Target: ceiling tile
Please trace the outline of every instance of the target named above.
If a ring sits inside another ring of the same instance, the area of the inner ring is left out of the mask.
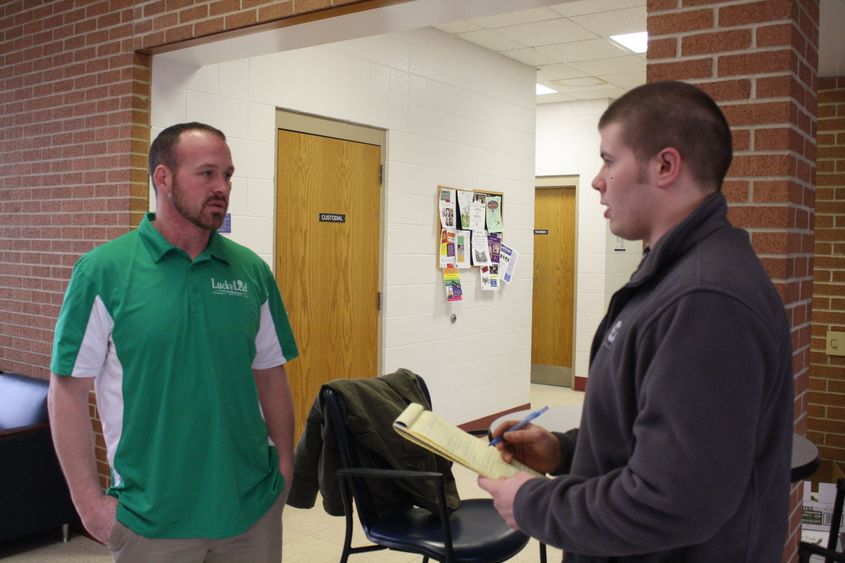
[[[504,37],[496,31],[486,30],[481,30],[458,34],[459,37],[491,50],[500,51],[517,49],[526,47],[527,45],[512,39]]]
[[[571,16],[571,19],[583,27],[595,33],[604,37],[608,37],[612,35],[637,32],[646,31],[646,11],[640,7],[623,9],[602,13],[583,15]]]
[[[475,18],[469,21],[483,28],[491,29],[509,26],[549,20],[560,16],[551,9],[544,7],[532,9],[497,14],[481,18]]]
[[[501,28],[497,30],[503,36],[528,46],[535,46],[590,39],[595,38],[594,34],[565,18],[559,18],[550,20]]]
[[[604,39],[593,39],[591,40],[540,46],[536,48],[539,52],[560,62],[565,62],[589,60],[603,58],[607,58],[624,56],[630,53],[616,46]]]
[[[577,98],[565,94],[557,93],[555,94],[549,94],[545,95],[537,96],[537,103],[540,104],[549,103],[568,102],[577,101]]]
[[[563,93],[579,100],[586,100],[600,98],[617,98],[622,96],[628,90],[610,85],[605,85],[607,86],[594,88],[577,90],[565,90]]]
[[[436,28],[448,33],[457,34],[463,33],[471,31],[475,31],[483,29],[482,27],[474,23],[470,20],[465,20],[461,21],[450,22],[436,26]]]
[[[625,72],[627,73],[601,75],[603,76],[601,77],[609,83],[622,88],[629,89],[639,86],[646,83],[646,76],[645,72]]]
[[[556,64],[554,65],[545,65],[538,69],[538,81],[544,81],[573,78],[588,76],[588,73],[567,64]]]
[[[569,63],[573,66],[589,74],[599,75],[610,74],[618,74],[636,71],[640,71],[645,73],[646,64],[645,59],[635,55],[603,59],[599,59],[591,61],[581,61]]]
[[[525,48],[523,49],[509,50],[500,52],[504,55],[529,65],[536,66],[551,64],[555,64],[561,61],[544,54],[539,51],[540,48]]]

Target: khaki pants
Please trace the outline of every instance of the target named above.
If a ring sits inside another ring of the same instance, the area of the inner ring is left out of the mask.
[[[120,522],[116,522],[109,541],[114,563],[280,563],[282,552],[282,528],[281,517],[286,490],[279,497],[275,504],[246,532],[238,536],[216,540],[201,538],[175,539],[164,539],[148,538],[137,535]]]

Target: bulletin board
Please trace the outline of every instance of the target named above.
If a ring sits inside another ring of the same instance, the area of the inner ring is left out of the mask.
[[[447,301],[460,301],[463,297],[462,271],[466,275],[477,269],[479,273],[479,282],[482,291],[499,291],[503,286],[511,284],[517,264],[518,252],[504,242],[504,193],[480,189],[463,189],[439,185],[437,198],[440,233],[438,248],[438,267],[442,270]]]

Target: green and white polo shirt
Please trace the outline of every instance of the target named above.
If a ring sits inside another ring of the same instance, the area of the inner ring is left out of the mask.
[[[213,232],[206,250],[192,262],[186,253],[170,244],[153,226],[154,214],[147,214],[138,229],[101,246],[81,257],[74,269],[56,327],[51,370],[60,376],[93,377],[113,481],[109,493],[119,498],[118,520],[140,535],[157,538],[223,538],[243,533],[270,508],[286,484],[278,469],[278,456],[265,427],[252,370],[276,367],[299,355],[273,275],[263,260],[244,247]]]

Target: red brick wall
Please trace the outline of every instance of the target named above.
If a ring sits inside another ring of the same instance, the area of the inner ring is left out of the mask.
[[[808,437],[820,447],[822,457],[845,464],[845,356],[826,355],[825,335],[830,330],[845,332],[845,76],[820,78],[818,92],[817,183],[815,229],[815,251],[809,405]]]
[[[0,175],[3,179],[0,215],[0,369],[47,378],[53,327],[72,265],[81,253],[136,226],[147,206],[146,153],[149,141],[150,56],[138,52],[258,24],[268,25],[289,18],[314,17],[315,12],[326,9],[325,15],[392,3],[387,0],[13,0],[0,3]]]
[[[236,32],[250,26],[275,26],[402,2],[398,0],[15,0],[0,2],[0,219],[0,369],[48,378],[53,328],[72,267],[80,254],[136,226],[149,205],[146,157],[149,141],[151,58],[147,53],[186,40],[201,40],[217,33]],[[100,473],[104,483],[108,475],[101,435],[97,435]]]
[[[819,9],[817,0],[778,0],[731,2],[708,0],[648,0],[649,49],[647,71],[648,80],[679,79],[695,83],[707,90],[719,103],[732,125],[735,157],[724,186],[733,223],[749,230],[753,244],[783,299],[792,326],[796,396],[794,413],[796,432],[806,432],[810,354],[810,317],[812,294],[813,240],[816,150],[815,145],[816,83]],[[800,485],[792,491],[790,535],[786,545],[784,561],[795,560],[800,526]]]

